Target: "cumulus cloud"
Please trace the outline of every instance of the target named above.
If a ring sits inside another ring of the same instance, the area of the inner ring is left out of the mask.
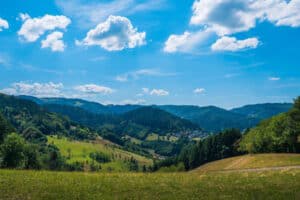
[[[80,85],[75,87],[74,89],[80,92],[91,94],[105,94],[105,95],[113,93],[115,91],[111,88],[99,85],[93,84],[87,84],[85,85]]]
[[[257,47],[259,43],[259,40],[256,38],[250,38],[243,40],[238,40],[234,37],[230,37],[224,36],[216,41],[211,47],[212,50],[215,51],[237,51],[247,49],[252,49]]]
[[[54,15],[49,15],[47,14],[42,17],[38,18],[32,18],[27,14],[21,14],[20,17],[22,19],[23,23],[20,30],[18,31],[18,35],[19,35],[21,39],[27,42],[34,42],[39,39],[42,35],[48,31],[52,31],[58,29],[66,30],[67,26],[71,23],[71,20],[67,17],[62,15],[52,16]]]
[[[5,20],[0,17],[0,32],[4,29],[8,29],[9,27],[9,23]]]
[[[58,96],[62,96],[61,89],[63,89],[63,84],[61,83],[55,83],[51,82],[47,83],[34,83],[16,82],[18,83],[13,83],[10,88],[6,88],[1,90],[0,91],[1,92],[12,95],[28,95],[40,97]]]
[[[257,22],[260,22],[266,20],[271,22],[279,26],[283,25],[295,27],[300,26],[300,0],[292,0],[288,1],[284,0],[267,0],[263,1],[259,0],[251,0],[247,1],[243,0],[218,0],[214,1],[208,0],[196,0],[193,5],[193,15],[190,21],[191,24],[194,25],[206,26],[214,30],[217,34],[221,36],[244,31],[248,31],[250,29],[255,27]]]
[[[268,80],[273,81],[278,81],[282,78],[278,77],[269,77]]]
[[[126,48],[134,48],[146,44],[145,37],[146,39],[146,32],[138,32],[137,28],[134,28],[131,22],[128,18],[119,16],[109,16],[105,22],[98,24],[96,28],[90,30],[82,41],[76,41],[76,44],[80,45],[89,46],[99,46],[108,51],[118,51],[122,50]]]
[[[263,0],[265,1],[257,0],[195,0],[192,9],[192,16],[190,20],[190,25],[202,30],[199,31],[186,31],[181,35],[171,35],[166,42],[163,50],[170,53],[179,52],[185,52],[189,53],[193,52],[195,47],[202,46],[203,41],[207,39],[194,39],[195,35],[201,36],[202,32],[209,31],[221,37],[220,43],[224,38],[222,37],[232,35],[240,32],[244,32],[256,27],[257,23],[265,21],[272,23],[276,26],[281,26],[300,27],[300,0]],[[234,51],[245,49],[239,47],[241,44],[246,45],[246,48],[255,48],[257,42],[253,37],[252,40],[240,41],[234,41],[233,46]]]
[[[206,90],[203,88],[196,88],[196,90],[195,88],[193,92],[196,94],[203,94]]]
[[[195,32],[191,32],[187,31],[185,32],[181,35],[177,35],[173,34],[169,36],[169,37],[165,43],[163,51],[168,53],[183,52],[191,52],[195,48],[202,44],[203,45],[212,35],[212,31],[208,29],[206,30],[202,30]]]
[[[64,33],[55,31],[55,32],[52,33],[48,35],[46,39],[41,41],[42,47],[43,48],[51,48],[52,51],[56,52],[60,52],[64,51],[64,50],[66,46],[63,41],[62,38],[63,38],[63,34]]]

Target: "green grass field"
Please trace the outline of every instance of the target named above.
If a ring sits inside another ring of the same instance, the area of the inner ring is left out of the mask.
[[[66,200],[105,199],[205,199],[300,199],[300,170],[293,170],[262,172],[240,173],[233,172],[227,173],[210,173],[206,174],[196,173],[156,173],[152,174],[132,173],[97,173],[99,174],[83,173],[51,172],[27,171],[18,171],[0,170],[0,199],[7,200],[17,199],[20,200],[58,200],[62,199]]]
[[[128,171],[128,165],[124,161],[129,159],[132,157],[137,160],[140,166],[144,165],[148,166],[152,164],[152,160],[142,156],[129,152],[120,149],[108,142],[100,139],[95,142],[86,142],[71,140],[64,138],[57,139],[59,138],[55,137],[48,137],[48,142],[56,145],[59,149],[63,156],[70,157],[67,161],[69,163],[73,163],[77,161],[80,162],[87,162],[85,161],[91,162],[91,158],[89,156],[90,153],[95,152],[101,152],[111,157],[112,158],[112,162],[101,164],[102,170],[107,171]]]
[[[41,199],[48,200],[58,200],[62,199],[66,200],[105,199],[197,199],[264,199],[269,199],[273,200],[280,199],[300,199],[300,169],[284,169],[278,170],[248,172],[230,171],[225,173],[222,171],[215,172],[207,170],[206,171],[196,170],[186,173],[150,173],[146,174],[140,173],[90,173],[68,172],[25,171],[9,170],[0,170],[0,199],[7,200],[37,200]],[[292,155],[285,154],[286,165],[295,165],[300,161]],[[284,155],[269,154],[273,159],[272,166],[277,166],[276,161],[282,159]],[[262,157],[267,160],[269,155],[258,155],[258,157]],[[215,161],[212,165],[219,165]],[[232,158],[237,160],[242,157]],[[270,162],[266,162],[268,166],[270,166]],[[265,167],[261,163],[259,167]],[[277,165],[281,166],[282,162]],[[289,159],[286,157],[293,157]]]

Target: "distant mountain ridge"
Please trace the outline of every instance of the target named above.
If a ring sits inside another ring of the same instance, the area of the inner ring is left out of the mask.
[[[190,121],[199,125],[205,132],[217,132],[229,128],[237,128],[241,130],[247,129],[255,126],[262,120],[287,111],[292,107],[292,103],[268,103],[264,104],[260,104],[248,105],[228,110],[214,106],[208,106],[204,107],[184,105],[171,105],[153,106],[170,113],[176,116]],[[27,96],[18,96],[21,98],[31,100],[39,104],[47,105],[48,104],[67,105],[83,109],[94,114],[101,114],[120,115],[146,106],[140,105],[105,105],[80,99],[52,98],[39,98]]]
[[[235,108],[230,110],[230,111],[250,117],[254,118],[263,119],[269,118],[280,113],[286,112],[287,111],[292,108],[293,104],[291,103],[266,103],[264,104],[256,104],[243,106],[239,108]]]

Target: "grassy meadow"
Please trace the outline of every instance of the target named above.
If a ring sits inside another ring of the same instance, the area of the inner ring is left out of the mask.
[[[300,169],[284,169],[264,171],[256,171],[242,172],[238,170],[251,167],[292,166],[299,165],[300,154],[263,154],[261,155],[236,157],[210,163],[190,172],[174,173],[112,173],[102,172],[98,173],[68,172],[31,171],[17,170],[0,170],[0,200],[37,200],[41,199],[48,200],[67,200],[120,199],[226,199],[230,200],[233,199],[268,199],[272,200],[281,199],[300,199]],[[226,171],[228,166],[241,161],[242,158],[249,161],[248,165],[244,164],[233,167],[237,171]]]
[[[151,174],[135,173],[91,173],[30,171],[0,170],[0,200],[10,200],[14,199],[23,200],[36,200],[40,199],[49,200],[58,200],[63,199],[67,200],[102,199],[273,199],[300,199],[300,169],[289,170],[262,172],[254,172],[207,173],[155,173]]]
[[[116,145],[112,145],[112,144],[105,140],[99,139],[94,142],[86,142],[71,140],[66,139],[68,138],[58,138],[55,136],[51,136],[53,137],[48,137],[48,143],[56,145],[59,149],[63,156],[67,158],[67,163],[82,162],[90,162],[93,160],[89,157],[90,153],[99,152],[103,153],[107,155],[112,159],[111,162],[106,163],[102,163],[101,166],[102,170],[107,171],[128,171],[128,167],[125,161],[130,159],[131,157],[138,161],[139,166],[148,166],[152,164],[152,160],[142,156],[126,151],[119,149]]]

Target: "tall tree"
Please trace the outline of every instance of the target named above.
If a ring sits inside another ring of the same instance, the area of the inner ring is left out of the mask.
[[[25,165],[25,141],[22,137],[15,133],[13,133],[9,135],[4,139],[4,143],[1,146],[2,162],[1,166],[7,168],[23,168]]]

